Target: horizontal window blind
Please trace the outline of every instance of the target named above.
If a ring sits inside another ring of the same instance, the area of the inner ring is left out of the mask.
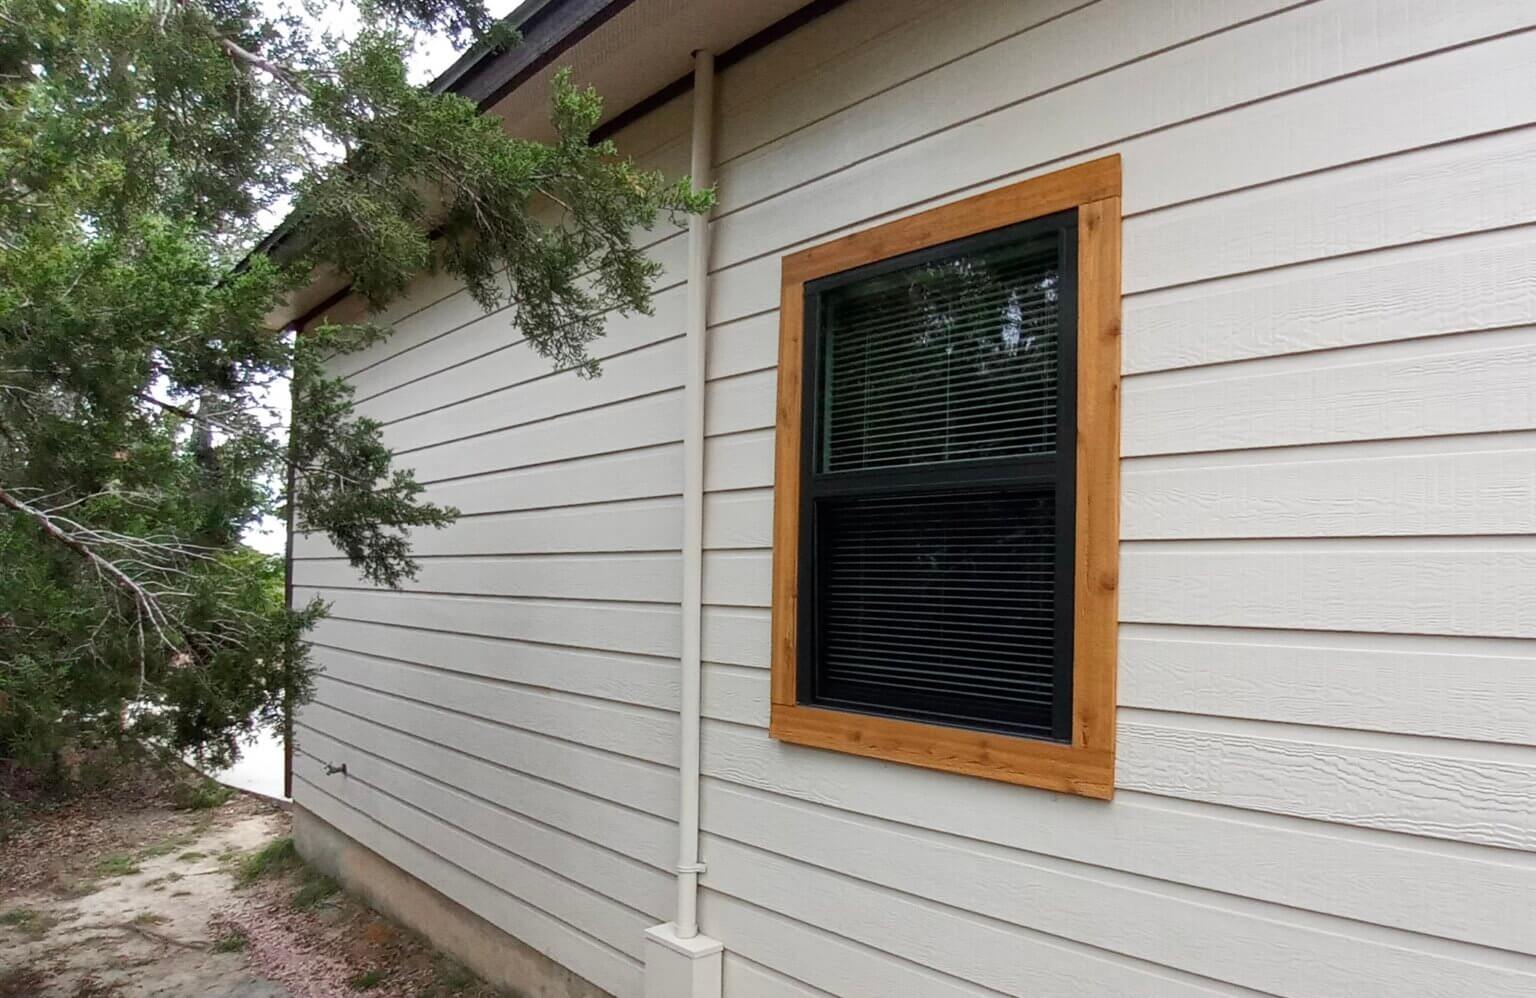
[[[825,380],[820,469],[842,471],[1049,452],[1054,449],[1057,419],[1058,253],[1052,240],[1037,240],[935,261],[831,290],[820,303],[825,333],[822,360]]]
[[[800,700],[831,707],[1063,740],[1070,738],[1073,406],[1075,213],[1068,213],[818,281],[806,288],[812,340],[807,346],[806,494],[801,637],[811,667],[801,672]]]
[[[883,707],[965,723],[984,722],[1004,727],[1049,728],[1054,687],[1055,500],[1050,491],[1030,495],[991,491],[872,497],[825,503],[819,513],[826,538],[819,590],[821,619],[819,698],[860,707]]]

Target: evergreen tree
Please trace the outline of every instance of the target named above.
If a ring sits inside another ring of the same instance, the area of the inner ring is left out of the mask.
[[[415,40],[435,32],[484,47],[516,44],[476,0],[361,0],[346,38],[313,27],[337,0],[277,0],[0,0],[0,757],[40,760],[70,737],[147,737],[227,759],[253,723],[278,721],[285,704],[308,695],[313,671],[302,640],[325,607],[285,608],[281,562],[243,546],[240,536],[263,517],[293,511],[299,530],[325,533],[369,581],[393,587],[414,574],[408,532],[448,524],[456,512],[425,501],[411,473],[393,468],[377,423],[353,414],[350,388],[327,372],[329,360],[390,335],[378,322],[323,326],[296,337],[270,324],[286,297],[318,273],[337,272],[377,311],[424,268],[446,268],[488,310],[506,307],[520,334],[556,367],[598,373],[588,350],[610,313],[647,312],[657,267],[635,248],[630,235],[661,215],[703,210],[711,196],[639,169],[590,136],[602,111],[597,95],[558,75],[552,91],[553,141],[515,139],[467,100],[411,84],[406,65]],[[294,210],[279,252],[251,253],[262,218],[289,204]],[[292,436],[278,426],[268,401],[274,383],[293,380]]]

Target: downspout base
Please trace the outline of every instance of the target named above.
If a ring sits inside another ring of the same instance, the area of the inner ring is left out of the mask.
[[[723,987],[723,943],[705,936],[696,934],[688,938],[678,937],[675,923],[667,923],[646,929],[644,987],[645,998],[721,998]]]

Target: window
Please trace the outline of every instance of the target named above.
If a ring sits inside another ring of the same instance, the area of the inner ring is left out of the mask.
[[[775,497],[772,734],[782,740],[1097,797],[1112,794],[1118,494],[1119,160],[1109,157],[873,228],[784,258]]]

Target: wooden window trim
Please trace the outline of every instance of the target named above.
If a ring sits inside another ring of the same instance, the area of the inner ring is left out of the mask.
[[[1114,780],[1117,630],[1119,417],[1121,295],[1121,169],[1119,156],[1110,156],[934,208],[786,256],[782,262],[773,534],[771,736],[783,741],[1102,799],[1112,797]],[[1069,744],[810,706],[797,702],[798,554],[800,548],[801,432],[805,283],[856,267],[1069,209],[1078,210],[1078,337],[1072,738]]]

